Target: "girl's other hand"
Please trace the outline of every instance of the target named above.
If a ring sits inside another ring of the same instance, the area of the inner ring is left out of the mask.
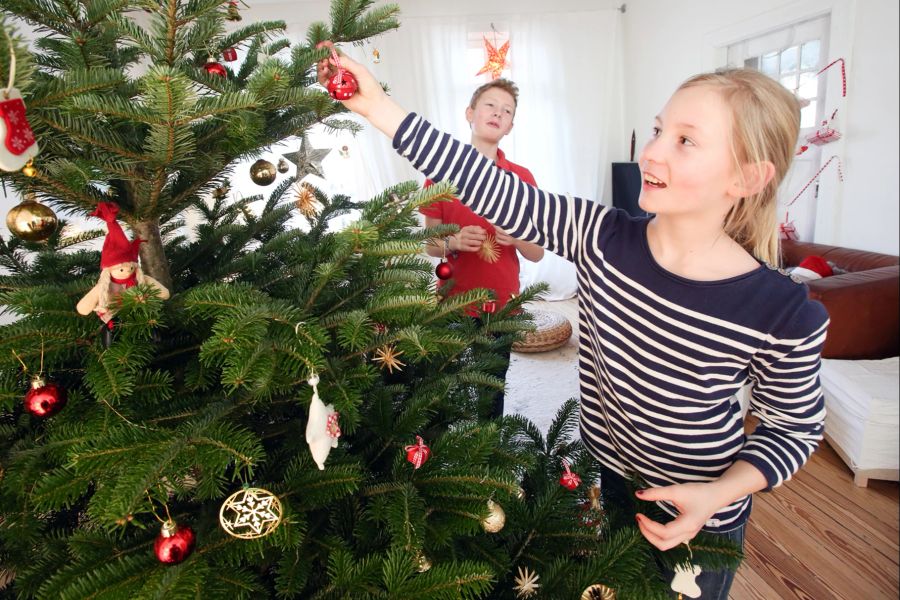
[[[479,226],[474,225],[470,225],[461,228],[460,232],[455,235],[455,247],[451,247],[451,250],[471,252],[478,252],[487,236],[486,230]]]
[[[678,510],[679,516],[665,524],[654,521],[642,514],[637,514],[637,521],[640,531],[648,541],[660,550],[665,551],[694,538],[708,520],[722,506],[717,506],[709,483],[689,483],[639,490],[636,494],[639,499],[646,501],[668,501]]]
[[[512,246],[516,243],[516,239],[512,237],[502,229],[499,227],[495,226],[495,238],[498,244],[502,246]]]

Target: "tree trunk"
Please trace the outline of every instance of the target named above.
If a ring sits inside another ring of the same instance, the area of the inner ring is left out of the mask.
[[[165,254],[157,218],[152,220],[136,222],[132,226],[135,236],[145,241],[140,247],[140,259],[143,272],[160,282],[170,293],[174,293],[169,267]]]

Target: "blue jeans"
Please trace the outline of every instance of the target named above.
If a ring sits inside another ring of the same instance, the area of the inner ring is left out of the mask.
[[[730,589],[734,580],[735,572],[727,569],[720,571],[702,571],[695,581],[701,591],[700,600],[728,600]],[[631,506],[634,502],[628,496],[628,490],[624,478],[609,469],[601,467],[601,488],[604,498],[608,501],[619,503],[623,507]],[[745,524],[726,532],[713,534],[730,540],[735,543],[743,550],[745,534]],[[661,574],[667,585],[671,583],[674,576],[674,571],[661,566]],[[677,598],[678,594],[670,590],[671,598]]]

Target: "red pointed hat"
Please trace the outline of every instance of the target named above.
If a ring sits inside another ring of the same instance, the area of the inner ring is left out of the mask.
[[[798,267],[807,269],[816,273],[822,277],[827,277],[833,275],[833,269],[823,257],[816,255],[811,255],[806,257],[799,263]]]
[[[123,230],[116,219],[119,208],[117,204],[108,202],[99,202],[95,211],[89,216],[96,216],[106,222],[108,231],[104,241],[101,253],[101,269],[110,267],[127,262],[137,262],[139,246],[145,240],[137,239],[129,242]]]

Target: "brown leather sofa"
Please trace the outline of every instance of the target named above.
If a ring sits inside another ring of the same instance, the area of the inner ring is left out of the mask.
[[[784,239],[781,243],[782,264],[785,268],[798,265],[806,256],[817,255],[846,272],[808,282],[810,297],[823,303],[830,316],[830,324],[822,354],[823,358],[846,359],[880,359],[900,354],[900,257],[872,252]]]

